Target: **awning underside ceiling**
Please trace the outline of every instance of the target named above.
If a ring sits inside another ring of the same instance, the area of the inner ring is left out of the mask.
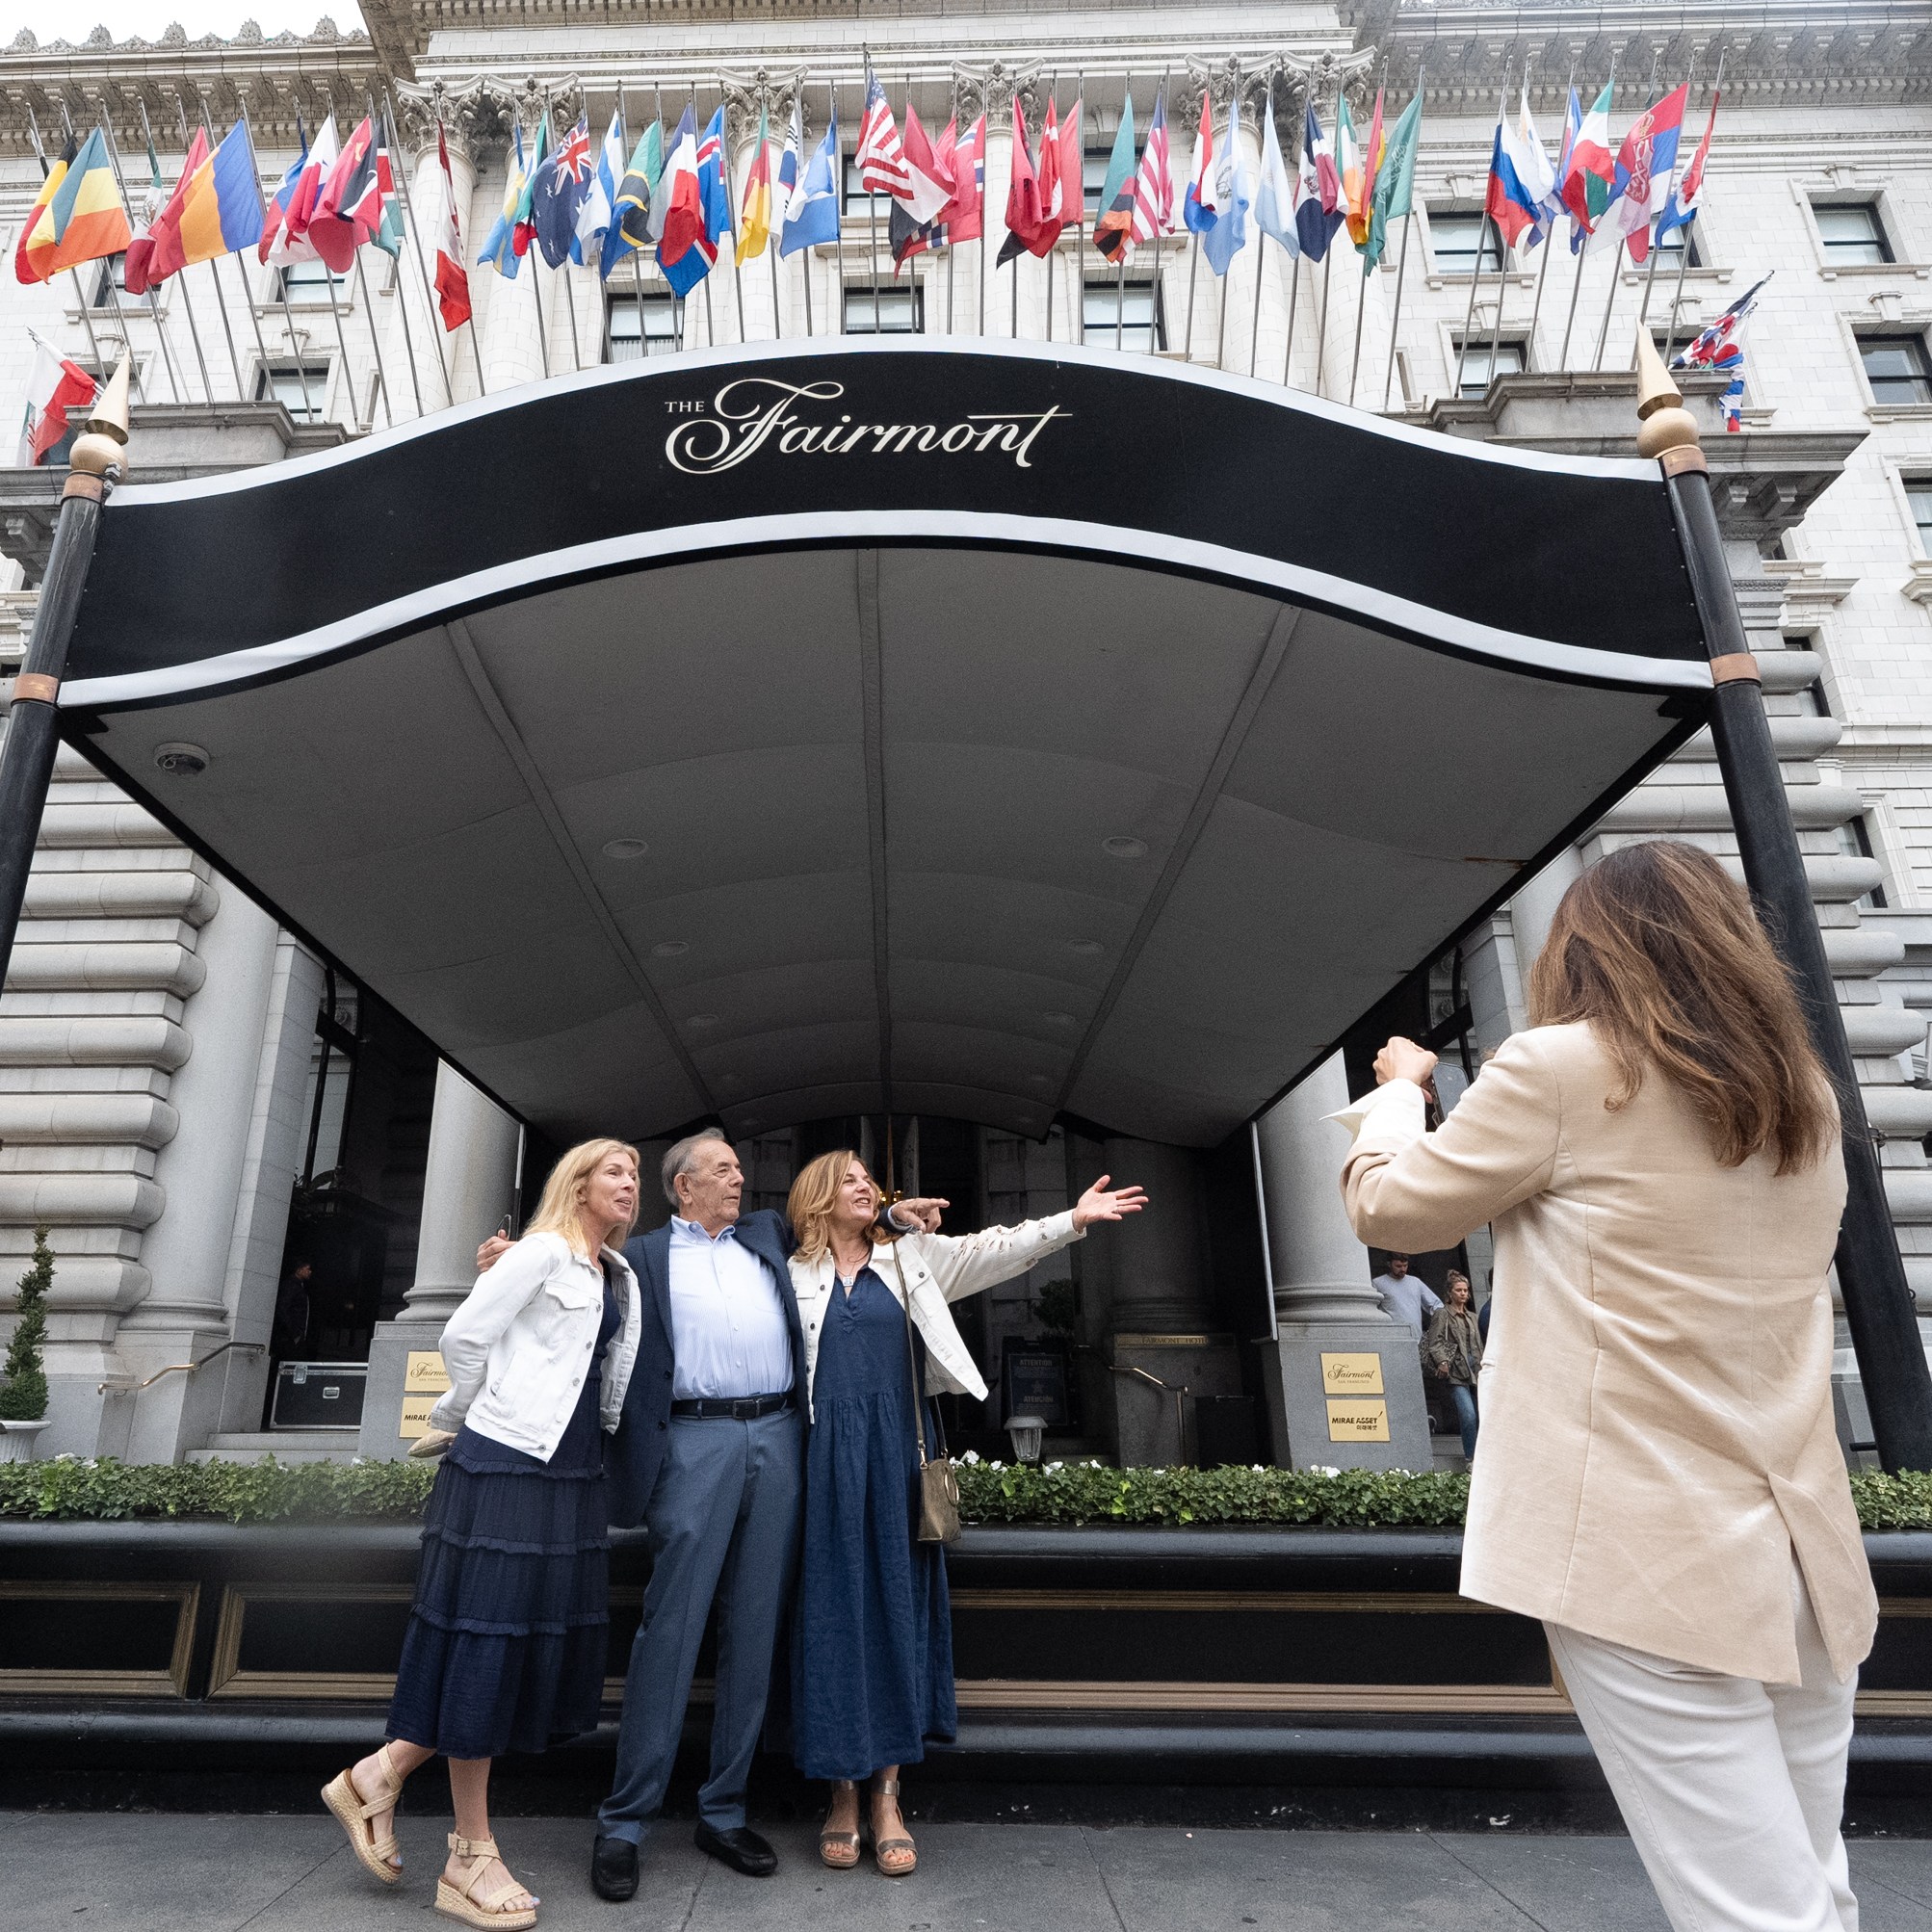
[[[1240,1125],[1591,805],[1646,762],[1674,728],[1657,695],[1580,688],[1460,660],[1265,597],[1133,566],[975,549],[807,550],[675,565],[537,593],[276,683],[109,716],[95,743],[230,868],[514,1109],[552,1134],[656,1135],[715,1110],[738,1134],[889,1103],[1039,1136],[1062,1109],[1127,1135],[1205,1145]],[[186,739],[212,754],[199,777],[157,774],[154,746]]]

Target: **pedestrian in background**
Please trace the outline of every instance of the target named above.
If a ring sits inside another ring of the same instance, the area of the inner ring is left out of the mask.
[[[1448,1388],[1467,1462],[1473,1460],[1478,1426],[1476,1385],[1483,1345],[1476,1317],[1471,1305],[1471,1284],[1461,1271],[1451,1269],[1447,1278],[1447,1300],[1430,1319],[1421,1353],[1424,1373]]]
[[[537,1902],[509,1872],[491,1834],[486,1797],[492,1760],[508,1752],[537,1752],[597,1727],[607,1665],[609,1543],[602,1435],[616,1428],[638,1347],[641,1313],[636,1276],[615,1246],[629,1233],[639,1208],[638,1153],[625,1143],[598,1138],[569,1149],[554,1166],[526,1235],[482,1276],[445,1327],[439,1345],[451,1385],[430,1415],[431,1430],[453,1433],[426,1508],[418,1577],[383,1746],[334,1779],[323,1793],[365,1868],[391,1886],[402,1878],[393,1816],[405,1777],[439,1752],[447,1756],[457,1826],[436,1893],[436,1911],[473,1926],[514,1932],[535,1924]]]
[[[1795,993],[1744,892],[1709,854],[1684,844],[1647,843],[1619,849],[1584,873],[1564,896],[1528,982],[1531,1028],[1505,1042],[1435,1134],[1424,1131],[1424,1091],[1435,1057],[1399,1037],[1384,1046],[1342,1179],[1349,1217],[1364,1242],[1438,1249],[1491,1222],[1497,1318],[1480,1374],[1484,1453],[1473,1471],[1460,1588],[1470,1598],[1543,1620],[1557,1667],[1674,1927],[1857,1932],[1841,1824],[1857,1669],[1873,1640],[1877,1606],[1831,1409],[1832,1312],[1827,1278],[1846,1189],[1838,1109]]]
[[[1403,1254],[1392,1254],[1383,1273],[1373,1278],[1372,1285],[1377,1292],[1383,1312],[1393,1319],[1407,1322],[1420,1344],[1423,1338],[1426,1319],[1442,1307],[1442,1303],[1429,1285],[1412,1272],[1409,1257]]]

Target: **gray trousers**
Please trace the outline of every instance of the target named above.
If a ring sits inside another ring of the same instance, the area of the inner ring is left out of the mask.
[[[717,1673],[709,1777],[699,1792],[700,1818],[722,1831],[745,1824],[744,1789],[763,1723],[776,1646],[789,1599],[799,1539],[800,1422],[790,1410],[751,1421],[673,1419],[669,1446],[645,1515],[654,1565],[627,1673],[614,1789],[599,1813],[599,1834],[638,1842],[643,1823],[659,1815],[681,1736],[700,1642],[715,1600],[717,1607]]]

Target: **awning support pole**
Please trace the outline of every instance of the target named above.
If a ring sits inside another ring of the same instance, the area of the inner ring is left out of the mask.
[[[108,489],[119,476],[128,431],[130,359],[125,353],[73,446],[51,551],[23,666],[16,680],[0,754],[0,984],[10,962],[58,747],[58,692]]]
[[[1932,1381],[1884,1189],[1883,1169],[1864,1110],[1854,1064],[1762,702],[1762,688],[1724,556],[1699,431],[1646,330],[1637,331],[1639,454],[1660,461],[1712,670],[1710,732],[1747,882],[1772,942],[1792,973],[1815,1044],[1839,1091],[1848,1192],[1834,1261],[1880,1459],[1887,1472],[1932,1469]]]

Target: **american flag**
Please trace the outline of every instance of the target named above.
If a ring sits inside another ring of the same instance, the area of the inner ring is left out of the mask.
[[[1168,131],[1164,112],[1164,89],[1157,97],[1134,185],[1131,240],[1136,246],[1173,231],[1175,201]]]
[[[899,199],[911,199],[912,182],[898,129],[881,83],[875,76],[869,81],[855,156],[859,170],[859,186],[864,193],[880,192]]]

